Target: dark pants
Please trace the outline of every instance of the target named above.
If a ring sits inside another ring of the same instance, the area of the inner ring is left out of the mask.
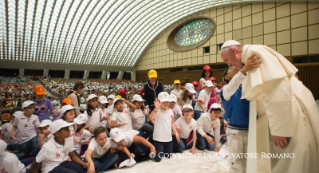
[[[26,158],[19,161],[25,165],[25,167],[26,167],[31,164],[32,164],[32,163],[35,158],[36,157],[30,157]],[[39,166],[37,168],[38,172],[41,172],[42,162],[41,162]]]
[[[156,162],[160,162],[163,157],[170,158],[170,157],[173,152],[173,143],[172,141],[168,142],[159,142],[154,140],[154,146],[156,150],[156,154],[155,159]]]
[[[148,123],[145,122],[142,127],[138,130],[139,132],[139,134],[138,135],[146,139],[152,135],[153,133],[154,127]]]
[[[19,145],[17,144],[13,144],[11,145],[7,145],[6,151],[7,150],[14,152],[18,152],[19,150]]]
[[[94,162],[95,171],[97,172],[101,172],[107,170],[110,166],[114,165],[114,164],[118,159],[119,157],[117,153],[109,153],[107,154],[103,154],[105,155],[100,158],[92,158],[93,164]]]
[[[173,151],[177,152],[181,152],[187,149],[188,148],[187,145],[187,139],[184,139],[180,138],[180,142],[178,144],[177,139],[175,135],[173,135]]]
[[[127,147],[128,150],[135,155],[136,158],[140,156],[150,152],[150,149],[145,145],[139,142],[133,142],[131,146]],[[129,158],[124,152],[121,152],[121,161],[123,161]]]
[[[202,135],[197,132],[197,135],[196,148],[200,150],[204,150],[205,148],[210,151],[213,151],[215,147],[215,144],[212,144],[208,143],[208,142]],[[211,134],[207,133],[205,134],[213,138],[214,141],[214,137]],[[213,142],[216,143],[216,141]]]
[[[30,152],[33,157],[35,157],[37,155],[40,150],[40,148],[38,148],[38,136],[36,136],[34,137],[28,141],[24,143],[19,145],[19,147],[18,145],[19,151],[20,152],[16,153],[16,155],[19,159],[20,160],[29,155]]]
[[[204,111],[201,111],[195,110],[194,113],[195,120],[198,120],[203,112]]]
[[[85,173],[88,171],[85,169],[80,165],[72,161],[65,161],[60,164],[60,165],[56,167],[48,173]]]

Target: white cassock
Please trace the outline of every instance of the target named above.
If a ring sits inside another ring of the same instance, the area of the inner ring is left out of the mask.
[[[318,109],[313,96],[311,92],[298,80],[293,75],[298,71],[296,67],[289,62],[285,57],[268,47],[261,45],[245,45],[242,54],[242,62],[245,63],[252,53],[256,53],[260,58],[262,62],[259,68],[255,69],[248,73],[242,85],[242,99],[253,100],[257,100],[257,111],[260,116],[257,121],[250,119],[250,123],[257,123],[257,132],[251,132],[256,134],[257,152],[260,159],[257,160],[257,168],[258,172],[266,172],[281,173],[285,172],[294,173],[312,173],[319,172],[319,116]],[[294,153],[294,159],[276,159],[260,158],[263,152],[268,153]],[[282,149],[273,145],[272,136],[288,137],[288,145]]]

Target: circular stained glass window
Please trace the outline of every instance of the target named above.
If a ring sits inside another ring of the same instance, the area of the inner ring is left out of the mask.
[[[168,47],[174,51],[187,51],[195,48],[200,46],[209,40],[209,39],[214,33],[216,26],[215,27],[215,22],[213,20],[206,17],[200,17],[191,20],[175,28],[170,34],[167,41]]]

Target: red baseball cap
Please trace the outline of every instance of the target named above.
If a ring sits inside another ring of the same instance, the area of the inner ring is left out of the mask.
[[[203,69],[204,70],[211,70],[211,67],[209,65],[205,65]]]
[[[216,81],[216,78],[214,77],[210,77],[209,80],[212,81]]]
[[[192,83],[195,87],[195,85],[199,86],[199,83],[197,81],[193,81]]]
[[[125,95],[126,93],[127,92],[123,89],[120,89],[119,91],[119,95]]]

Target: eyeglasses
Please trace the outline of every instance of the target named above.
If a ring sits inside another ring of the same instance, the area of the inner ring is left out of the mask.
[[[41,113],[47,110],[47,107],[44,105],[40,106],[35,106],[34,108],[34,112],[37,113]]]
[[[183,113],[193,112],[190,110],[188,111],[183,111]]]

